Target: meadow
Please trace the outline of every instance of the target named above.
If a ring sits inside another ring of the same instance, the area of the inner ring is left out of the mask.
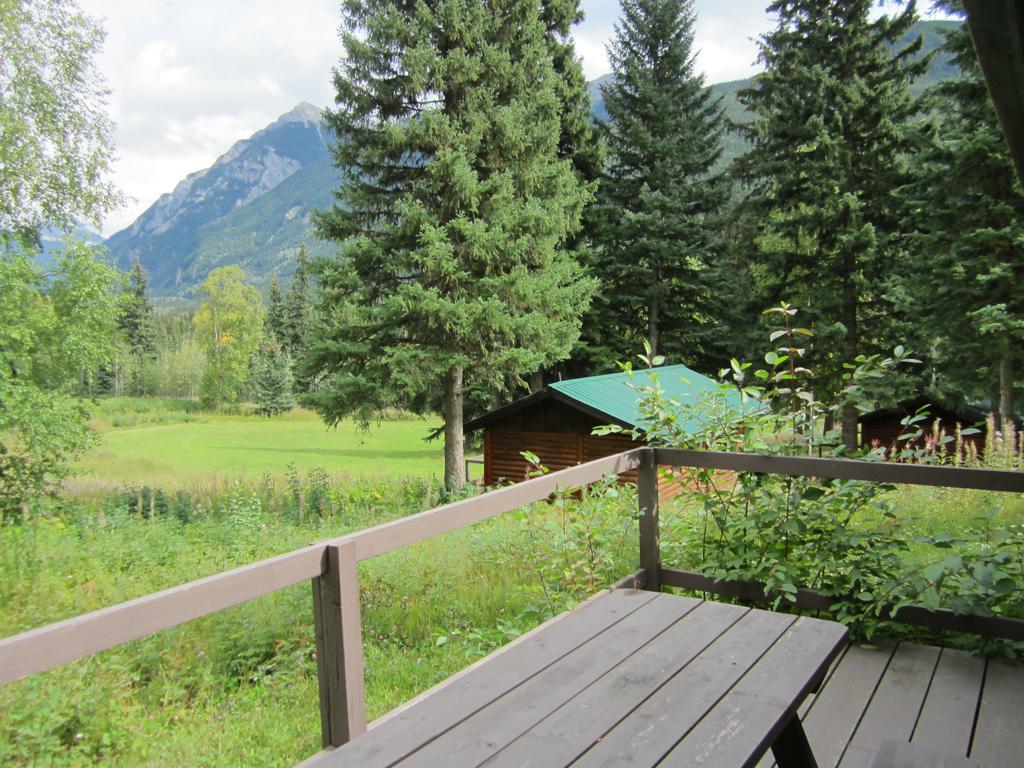
[[[304,472],[316,466],[331,474],[353,478],[410,477],[440,477],[443,455],[441,441],[424,441],[439,421],[400,413],[363,428],[349,420],[329,429],[316,414],[301,409],[268,419],[240,413],[232,414],[200,412],[193,401],[152,398],[105,398],[97,402],[93,420],[100,443],[77,464],[72,490],[100,489],[127,483],[142,483],[171,489],[244,479],[257,479],[267,474],[281,476],[291,468]]]

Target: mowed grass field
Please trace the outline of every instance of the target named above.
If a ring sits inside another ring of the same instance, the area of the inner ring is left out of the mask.
[[[329,429],[315,413],[302,410],[271,418],[248,415],[223,415],[198,412],[186,401],[133,398],[115,398],[98,402],[94,420],[100,442],[76,463],[76,474],[69,482],[70,490],[98,490],[111,485],[142,484],[171,488],[283,475],[292,466],[301,473],[316,466],[331,475],[355,478],[392,477],[441,477],[443,466],[442,442],[423,440],[440,423],[438,419],[401,416],[374,423],[367,432],[350,420]]]

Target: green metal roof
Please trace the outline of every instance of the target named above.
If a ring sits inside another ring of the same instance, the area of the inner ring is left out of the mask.
[[[649,386],[655,378],[666,397],[685,405],[697,405],[706,393],[718,392],[719,383],[682,365],[671,365],[652,369],[646,369],[567,380],[548,384],[551,390],[590,409],[607,415],[615,421],[628,426],[638,426],[642,418],[637,402],[640,396],[635,388]],[[727,397],[732,404],[739,405],[739,394],[731,394]],[[683,422],[682,426],[697,429],[700,425],[692,418],[690,426]]]

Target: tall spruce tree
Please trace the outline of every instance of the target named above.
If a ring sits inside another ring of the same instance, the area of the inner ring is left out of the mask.
[[[727,187],[711,171],[720,156],[724,119],[719,101],[713,98],[696,68],[693,44],[695,15],[692,0],[624,0],[609,53],[614,79],[601,87],[609,119],[599,125],[608,153],[597,199],[586,216],[595,246],[593,269],[602,286],[584,329],[593,367],[611,368],[617,360],[630,359],[647,340],[653,350],[693,364],[700,356],[702,330],[708,318],[708,287],[703,274],[710,259]]]
[[[273,276],[270,283],[269,292],[269,306],[266,317],[267,335],[283,347],[287,341],[288,333],[285,304],[277,278]]]
[[[283,323],[284,337],[281,342],[284,350],[291,358],[300,358],[304,350],[305,336],[309,321],[309,291],[308,254],[305,244],[300,246],[297,258],[297,266],[287,295],[284,301],[283,314]]]
[[[933,335],[925,340],[934,354],[937,384],[954,396],[985,396],[994,391],[993,406],[1002,420],[1014,420],[1014,387],[1019,350],[1024,339],[1024,259],[1024,197],[967,30],[964,25],[948,33],[943,48],[959,68],[962,76],[936,84],[926,96],[933,120],[925,134],[913,184],[907,188],[911,204],[907,225],[912,235],[914,259],[908,269],[907,290],[914,299],[919,325]],[[960,11],[959,4],[945,4],[946,11]]]
[[[253,358],[251,378],[251,386],[257,414],[270,417],[291,411],[295,406],[290,359],[275,339],[267,337]]]
[[[317,326],[302,372],[322,379],[321,389],[305,398],[332,425],[351,413],[366,420],[381,409],[398,406],[424,411],[440,410],[444,420],[446,486],[455,489],[463,485],[463,391],[467,385],[500,391],[527,374],[566,356],[579,335],[580,317],[595,287],[563,245],[577,230],[587,194],[568,159],[560,158],[561,101],[541,5],[532,0],[450,0],[413,4],[391,0],[344,0],[344,57],[335,72],[336,105],[327,120],[339,139],[334,152],[343,180],[336,206],[316,217],[320,234],[341,243],[341,258],[315,262],[322,297]]]
[[[142,394],[143,367],[146,360],[155,354],[155,329],[152,305],[147,294],[148,282],[145,272],[137,259],[129,275],[118,324],[132,362],[130,388],[132,394]]]
[[[745,129],[753,148],[737,162],[737,173],[749,186],[748,209],[759,227],[751,257],[763,307],[785,300],[800,307],[815,333],[808,352],[819,398],[834,400],[841,388],[846,368],[858,355],[887,347],[893,340],[885,333],[896,310],[886,289],[900,255],[898,244],[900,209],[894,190],[906,181],[904,155],[910,148],[907,123],[915,108],[908,85],[928,64],[918,56],[921,40],[894,52],[893,47],[917,19],[912,1],[898,16],[869,19],[874,0],[775,0],[767,9],[778,18],[775,29],[760,40],[760,60],[766,67],[739,99],[756,118]],[[843,442],[849,449],[857,446],[857,410],[849,404],[841,412]]]

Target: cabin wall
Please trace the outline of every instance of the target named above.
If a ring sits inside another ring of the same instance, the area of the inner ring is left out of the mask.
[[[643,442],[635,440],[628,434],[592,435],[593,429],[606,423],[554,399],[540,402],[493,423],[484,430],[484,483],[489,486],[520,482],[529,478],[534,469],[522,456],[523,451],[537,455],[541,465],[550,471],[556,471],[643,446]],[[660,497],[667,499],[679,493],[681,488],[678,483],[659,478]],[[619,475],[622,481],[636,483],[636,470]]]

